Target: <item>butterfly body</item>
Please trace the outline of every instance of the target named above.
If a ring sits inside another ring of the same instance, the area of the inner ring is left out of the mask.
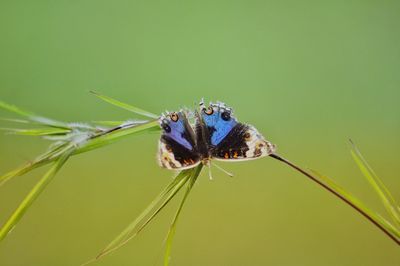
[[[227,161],[241,161],[254,159],[272,154],[275,150],[275,146],[263,138],[263,137],[253,126],[241,123],[233,116],[231,108],[227,107],[223,103],[211,104],[207,107],[201,101],[199,110],[195,112],[195,119],[194,130],[188,121],[186,112],[182,111],[169,113],[162,115],[160,119],[160,125],[163,130],[160,140],[159,149],[159,162],[161,166],[170,169],[185,169],[194,167],[200,163],[207,164],[212,159]]]

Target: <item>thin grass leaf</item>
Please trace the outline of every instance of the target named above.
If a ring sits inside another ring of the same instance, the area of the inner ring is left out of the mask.
[[[7,111],[15,113],[21,116],[27,117],[31,120],[40,124],[49,126],[68,129],[69,128],[67,124],[66,123],[47,118],[35,115],[34,113],[23,110],[13,105],[8,104],[4,102],[0,101],[0,108],[7,110]]]
[[[144,133],[145,132],[158,131],[159,127],[157,122],[150,122],[150,123],[139,125],[131,128],[123,129],[109,133],[104,135],[100,135],[96,136],[91,139],[87,140],[82,140],[82,144],[70,144],[77,146],[75,150],[73,155],[89,151],[112,143],[118,140],[123,137],[134,134]],[[34,161],[20,167],[1,176],[0,177],[0,186],[1,186],[11,179],[15,177],[20,176],[33,170],[37,168],[45,165],[55,160],[68,149],[70,145],[68,143],[64,143],[55,147],[51,150],[37,157]]]
[[[93,121],[93,123],[105,126],[110,126],[115,127],[120,125],[126,122],[124,121],[115,121],[105,120],[103,121]]]
[[[338,185],[331,179],[321,174],[314,170],[310,170],[314,173],[312,174],[308,171],[303,170],[302,168],[275,153],[274,153],[269,156],[284,163],[302,174],[326,190],[334,195],[359,213],[372,223],[377,227],[397,244],[400,245],[400,230],[394,226],[389,222],[377,213],[374,212],[368,208],[360,201]]]
[[[29,163],[22,166],[5,174],[1,176],[0,177],[0,186],[4,185],[6,182],[15,177],[20,176],[37,168],[44,165],[45,164],[44,161],[36,161],[38,162]]]
[[[384,206],[386,210],[396,224],[400,227],[400,215],[399,206],[392,195],[383,182],[376,174],[364,158],[361,153],[353,142],[351,142],[353,149],[351,150],[351,154],[353,158],[360,170],[363,174],[371,186],[375,191],[378,195]]]
[[[4,118],[3,118],[0,118],[1,121],[11,122],[18,123],[26,124],[30,123],[30,121],[21,119]]]
[[[156,216],[170,201],[182,187],[189,179],[195,169],[188,169],[180,172],[166,188],[159,194],[139,216],[123,231],[115,238],[93,259],[81,265],[86,265],[95,261],[109,254],[114,251],[123,246],[130,240],[138,235]]]
[[[394,221],[400,225],[400,216],[397,209],[398,207],[394,205],[396,203],[392,203],[389,195],[385,193],[382,186],[378,184],[377,180],[373,177],[373,175],[368,169],[364,163],[358,156],[354,151],[351,151],[351,154],[357,165],[371,186],[378,195],[384,206],[386,210],[393,220]]]
[[[15,113],[21,116],[28,117],[28,118],[36,116],[33,113],[23,110],[13,105],[8,104],[4,102],[0,101],[0,108],[7,110],[7,111]]]
[[[0,128],[0,130],[8,131],[8,133],[19,135],[32,136],[44,136],[55,135],[66,134],[72,131],[70,129],[58,128],[50,128],[30,129],[24,129],[4,128]]]
[[[93,121],[93,123],[106,126],[110,126],[114,127],[118,126],[135,125],[143,124],[149,122],[146,120],[127,120],[125,121]]]
[[[152,121],[147,123],[133,126],[133,127],[117,130],[107,133],[106,134],[102,133],[93,137],[88,142],[77,149],[75,153],[80,153],[84,152],[110,144],[120,139],[129,135],[148,132],[156,130],[160,130],[159,126],[158,121]]]
[[[358,158],[362,163],[366,170],[367,169],[369,171],[371,176],[381,188],[384,193],[387,197],[390,202],[394,205],[399,206],[387,187],[386,186],[381,179],[380,179],[372,168],[361,153],[356,145],[351,141],[352,146],[353,150],[351,150],[354,154],[354,156]]]
[[[148,117],[153,119],[157,119],[159,116],[155,114],[151,113],[139,108],[119,101],[108,96],[103,95],[99,93],[92,91],[90,92],[92,93],[99,98],[111,104],[121,108],[140,115]]]
[[[174,218],[169,230],[166,241],[166,247],[164,257],[164,266],[168,266],[170,261],[170,257],[172,246],[173,239],[175,235],[177,222],[186,200],[198,177],[201,171],[203,164],[200,164],[200,165],[196,167],[195,171],[192,172],[190,177],[189,182],[187,185],[187,188],[180,204]]]
[[[124,124],[113,129],[103,129],[84,123],[64,123],[41,117],[36,116],[32,113],[24,111],[14,106],[0,102],[0,107],[26,117],[35,122],[46,126],[55,127],[48,129],[30,129],[14,130],[16,133],[35,136],[41,136],[55,141],[51,150],[37,157],[34,161],[4,175],[0,176],[0,186],[14,177],[19,176],[49,163],[54,162],[53,166],[31,191],[2,228],[0,232],[0,242],[21,218],[32,203],[38,196],[52,179],[57,172],[70,156],[104,146],[118,140],[123,137],[133,134],[148,132],[159,131],[160,129],[157,120],[146,123],[138,123]],[[179,183],[168,196],[170,200],[180,188],[183,184]],[[155,212],[156,213],[165,206],[166,202],[164,200],[160,209]],[[144,226],[144,225],[139,228],[139,232]],[[146,223],[150,222],[152,217]]]
[[[54,162],[52,166],[49,170],[32,189],[29,193],[14,212],[6,222],[0,230],[0,241],[4,239],[7,235],[14,227],[17,223],[20,220],[27,210],[38,197],[41,193],[52,180],[56,174],[61,168],[68,159],[71,153],[66,151],[58,160]]]
[[[380,228],[383,228],[385,233],[390,234],[388,235],[400,245],[400,230],[393,225],[388,221],[380,215],[374,211],[373,211],[364,204],[357,198],[337,184],[330,178],[326,176],[321,174],[314,170],[310,170],[328,185],[328,186],[339,194],[358,209],[361,210],[360,214],[362,214],[368,219]]]
[[[46,165],[51,162],[52,162],[58,158],[59,156],[63,154],[71,147],[66,144],[62,144],[64,145],[59,145],[54,147],[54,148],[47,152],[39,156],[33,161],[26,164],[20,167],[1,176],[0,177],[0,187],[6,183],[6,182],[15,177],[20,176],[33,170],[39,167]]]

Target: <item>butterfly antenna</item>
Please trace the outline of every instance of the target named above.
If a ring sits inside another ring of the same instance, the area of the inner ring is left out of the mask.
[[[223,168],[217,164],[215,163],[212,164],[218,169],[226,174],[230,177],[233,177],[234,175]]]

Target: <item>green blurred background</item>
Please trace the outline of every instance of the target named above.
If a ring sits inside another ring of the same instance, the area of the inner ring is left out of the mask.
[[[85,1],[0,1],[0,99],[40,114],[67,121],[117,120],[132,118],[131,114],[101,102],[87,91],[94,90],[157,113],[186,106],[191,108],[202,98],[224,101],[234,108],[239,119],[254,125],[271,141],[277,145],[279,153],[301,165],[311,167],[332,177],[376,209],[382,211],[379,200],[363,178],[350,156],[347,139],[351,137],[392,191],[396,198],[400,199],[399,159],[400,141],[400,1]],[[179,223],[172,253],[172,265],[400,265],[400,249],[363,217],[305,178],[277,161],[267,158],[244,163],[222,165],[236,175],[232,179],[214,170],[215,181],[210,182],[204,172],[190,196]],[[171,179],[172,173],[157,166],[155,158],[158,133],[128,138],[114,145],[74,157],[67,164],[9,236],[0,245],[0,265],[78,265],[93,256],[135,218]],[[136,239],[120,250],[95,265],[161,265],[164,239],[177,205],[177,199]],[[0,172],[4,173],[20,165],[46,149],[48,142],[28,137],[0,135]],[[4,222],[44,171],[41,169],[16,179],[0,188],[0,224]],[[0,117],[10,117],[8,113],[1,111]]]

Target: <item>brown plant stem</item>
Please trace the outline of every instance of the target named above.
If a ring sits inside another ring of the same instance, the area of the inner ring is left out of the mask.
[[[314,176],[304,170],[303,169],[284,158],[276,154],[272,154],[269,156],[280,161],[284,163],[306,176],[313,181],[340,199],[359,213],[367,219],[373,224],[377,227],[390,238],[398,245],[400,245],[400,240],[398,239],[394,236],[385,228],[369,215],[362,210],[332,188],[327,185]]]

